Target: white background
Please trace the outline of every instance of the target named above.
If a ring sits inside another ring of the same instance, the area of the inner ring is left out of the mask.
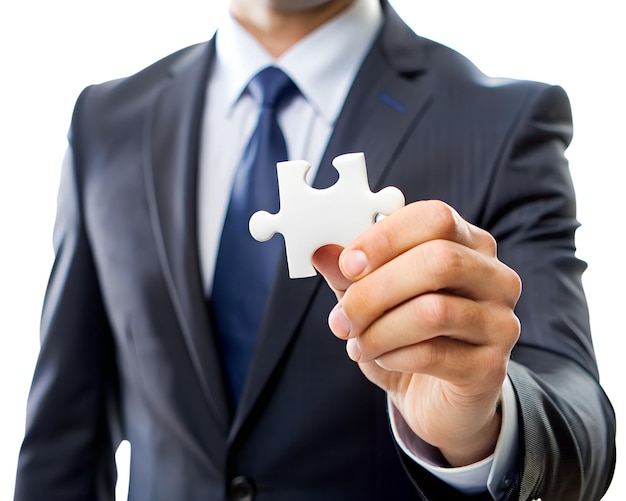
[[[181,47],[210,37],[215,25],[215,12],[224,9],[224,0],[178,0],[174,2],[138,0],[110,0],[104,3],[85,0],[3,2],[0,11],[0,152],[0,392],[2,399],[0,435],[0,500],[11,500],[17,454],[23,430],[26,398],[38,346],[38,321],[45,285],[53,257],[51,243],[59,170],[72,108],[79,91],[88,84],[124,76]],[[416,0],[396,0],[392,3],[419,34],[441,41],[467,55],[489,75],[537,79],[564,86],[571,98],[575,122],[575,140],[568,153],[579,200],[578,254],[591,265],[585,276],[602,382],[621,418],[626,403],[621,367],[624,305],[624,229],[622,211],[626,165],[623,146],[626,139],[623,67],[626,44],[619,1],[597,0],[593,3],[559,0],[529,0],[521,3],[502,0],[442,0],[431,2]],[[605,499],[614,501],[626,499],[625,462],[618,462],[616,478]],[[625,441],[618,435],[618,449]]]

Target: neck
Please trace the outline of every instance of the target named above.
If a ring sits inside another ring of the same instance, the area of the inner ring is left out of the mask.
[[[320,26],[347,8],[355,0],[333,0],[313,2],[307,2],[313,6],[301,7],[292,7],[299,2],[291,0],[291,9],[289,0],[282,3],[286,6],[276,6],[282,2],[274,2],[254,0],[231,0],[230,5],[231,14],[243,27],[257,39],[274,58],[281,56],[286,50]]]

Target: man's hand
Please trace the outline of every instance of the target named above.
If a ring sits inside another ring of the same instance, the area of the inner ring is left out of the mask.
[[[312,260],[337,296],[338,303],[329,316],[329,326],[336,336],[347,341],[347,353],[357,363],[367,378],[385,390],[410,427],[420,438],[438,448],[452,466],[461,466],[481,460],[493,451],[500,428],[500,417],[496,410],[511,351],[519,336],[520,326],[513,310],[521,292],[521,283],[517,274],[498,260],[495,241],[491,235],[463,220],[452,208],[439,201],[424,201],[410,204],[378,222],[343,250],[337,246],[326,246],[316,252]]]

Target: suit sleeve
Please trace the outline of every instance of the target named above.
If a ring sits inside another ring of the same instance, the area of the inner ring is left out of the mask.
[[[512,354],[508,372],[519,402],[521,467],[517,481],[520,498],[562,499],[587,501],[600,499],[609,485],[615,462],[615,418],[613,410],[600,384],[589,325],[588,309],[580,278],[587,265],[576,257],[575,234],[577,227],[575,197],[565,152],[572,134],[570,105],[565,93],[558,87],[537,86],[517,122],[494,177],[493,187],[486,203],[482,225],[492,233],[498,242],[499,258],[519,273],[523,284],[523,292],[516,309],[522,328],[520,339]]]
[[[26,430],[19,458],[15,492],[15,501],[96,500],[113,499],[115,482],[114,452],[119,440],[109,418],[114,414],[117,389],[111,337],[99,290],[98,281],[87,238],[81,220],[78,184],[71,149],[66,156],[62,171],[54,236],[55,260],[45,297],[41,323],[41,346],[28,400]]]
[[[478,220],[473,222],[489,231],[497,240],[499,258],[519,274],[523,284],[523,292],[516,309],[522,331],[509,365],[509,376],[517,398],[519,425],[519,470],[504,478],[495,498],[510,500],[548,499],[590,501],[599,500],[608,488],[615,466],[615,417],[613,409],[601,386],[591,338],[587,304],[580,278],[587,265],[576,257],[575,232],[578,226],[574,191],[565,152],[572,138],[571,112],[567,95],[559,88],[525,83],[529,86],[526,100],[521,104],[491,173],[491,183]],[[473,496],[465,496],[417,467],[408,457],[401,455],[422,499],[493,499],[487,492]]]

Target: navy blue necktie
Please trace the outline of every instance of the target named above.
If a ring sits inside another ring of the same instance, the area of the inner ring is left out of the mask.
[[[285,141],[276,118],[276,109],[298,89],[286,74],[276,67],[268,67],[257,74],[249,84],[248,89],[260,106],[257,126],[250,139],[236,173],[220,242],[212,292],[212,305],[222,359],[234,404],[239,402],[269,293],[280,250],[280,239],[274,238],[267,242],[260,243],[253,239],[248,230],[249,217],[257,210],[266,210],[273,213],[278,212],[279,204],[276,163],[288,159]]]

